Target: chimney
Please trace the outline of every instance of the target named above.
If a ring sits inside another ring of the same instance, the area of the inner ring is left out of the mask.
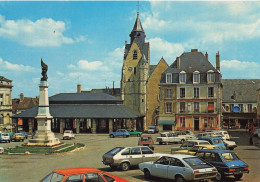
[[[180,57],[177,57],[177,68],[180,69],[180,61],[181,63]]]
[[[20,102],[23,102],[24,98],[24,96],[22,92],[20,95]]]
[[[191,49],[191,52],[198,52],[198,49]]]
[[[206,52],[205,56],[208,61],[208,53]]]
[[[216,68],[220,73],[220,58],[219,51],[216,55]]]
[[[77,87],[77,93],[81,93],[81,84],[78,84]]]
[[[114,95],[114,80],[113,83],[112,95]]]

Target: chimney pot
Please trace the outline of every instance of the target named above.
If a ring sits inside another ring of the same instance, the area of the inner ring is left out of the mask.
[[[198,49],[191,49],[191,52],[198,52]]]
[[[217,52],[216,57],[216,68],[220,73],[220,57],[219,52]]]
[[[24,96],[22,92],[20,95],[20,101],[22,102],[24,100]]]
[[[177,57],[177,68],[180,69],[180,66],[181,62],[180,64],[181,60],[180,57]]]
[[[208,61],[208,53],[206,52],[205,56]]]

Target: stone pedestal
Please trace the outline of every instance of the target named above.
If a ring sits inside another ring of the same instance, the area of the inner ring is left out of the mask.
[[[39,86],[40,90],[39,100],[38,113],[36,117],[38,124],[37,128],[38,132],[34,137],[34,139],[30,139],[28,145],[35,145],[48,146],[52,146],[60,143],[60,142],[57,137],[56,139],[54,134],[51,130],[51,121],[53,117],[50,115],[49,108],[48,90],[48,86],[47,81],[41,81]]]

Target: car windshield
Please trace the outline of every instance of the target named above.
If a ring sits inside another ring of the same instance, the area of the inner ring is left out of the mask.
[[[239,158],[233,153],[232,153],[228,152],[230,153],[223,153],[221,154],[224,160],[226,161],[230,161],[239,160]]]
[[[200,145],[208,145],[210,143],[208,142],[204,141],[206,142],[199,142]]]
[[[64,175],[54,172],[51,173],[46,176],[46,177],[41,180],[41,182],[57,182],[62,181],[62,180],[64,177]]]
[[[5,136],[9,136],[9,134],[8,133],[4,133],[1,135]]]
[[[115,155],[123,149],[126,147],[117,147],[113,149],[106,153],[109,154],[110,154],[114,156]]]
[[[183,160],[193,169],[198,169],[207,168],[211,168],[212,166],[204,161],[203,162],[200,158],[196,157],[193,157],[189,158],[184,158]]]

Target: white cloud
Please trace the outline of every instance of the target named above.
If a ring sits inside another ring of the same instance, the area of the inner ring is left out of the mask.
[[[36,68],[29,66],[25,66],[21,64],[20,65],[11,63],[12,62],[4,61],[1,57],[0,59],[0,70],[9,70],[13,71],[28,72],[36,72],[37,70]]]
[[[161,57],[165,57],[163,58],[169,63],[173,62],[171,61],[173,60],[183,52],[184,52],[184,48],[181,44],[177,44],[169,42],[158,37],[147,40],[149,43],[150,41],[151,55],[152,62],[153,60],[156,65],[161,58]]]
[[[86,60],[81,60],[77,62],[77,65],[73,65],[71,64],[66,67],[70,69],[86,70],[93,71],[98,70],[102,70],[103,68],[103,63],[100,61],[96,61],[90,62]]]
[[[225,78],[239,78],[243,79],[248,78],[246,79],[253,78],[259,78],[259,74],[260,64],[256,62],[243,61],[235,60],[225,60],[221,61],[221,71],[224,79]]]
[[[70,44],[76,42],[83,41],[86,39],[85,36],[80,36],[75,40],[71,38],[64,36],[63,34],[66,30],[65,23],[62,21],[56,21],[50,18],[44,18],[37,20],[34,22],[30,20],[25,19],[15,20],[5,20],[5,17],[0,15],[0,36],[4,38],[12,40],[24,45],[31,47],[38,47],[55,46],[59,46],[62,44]]]

